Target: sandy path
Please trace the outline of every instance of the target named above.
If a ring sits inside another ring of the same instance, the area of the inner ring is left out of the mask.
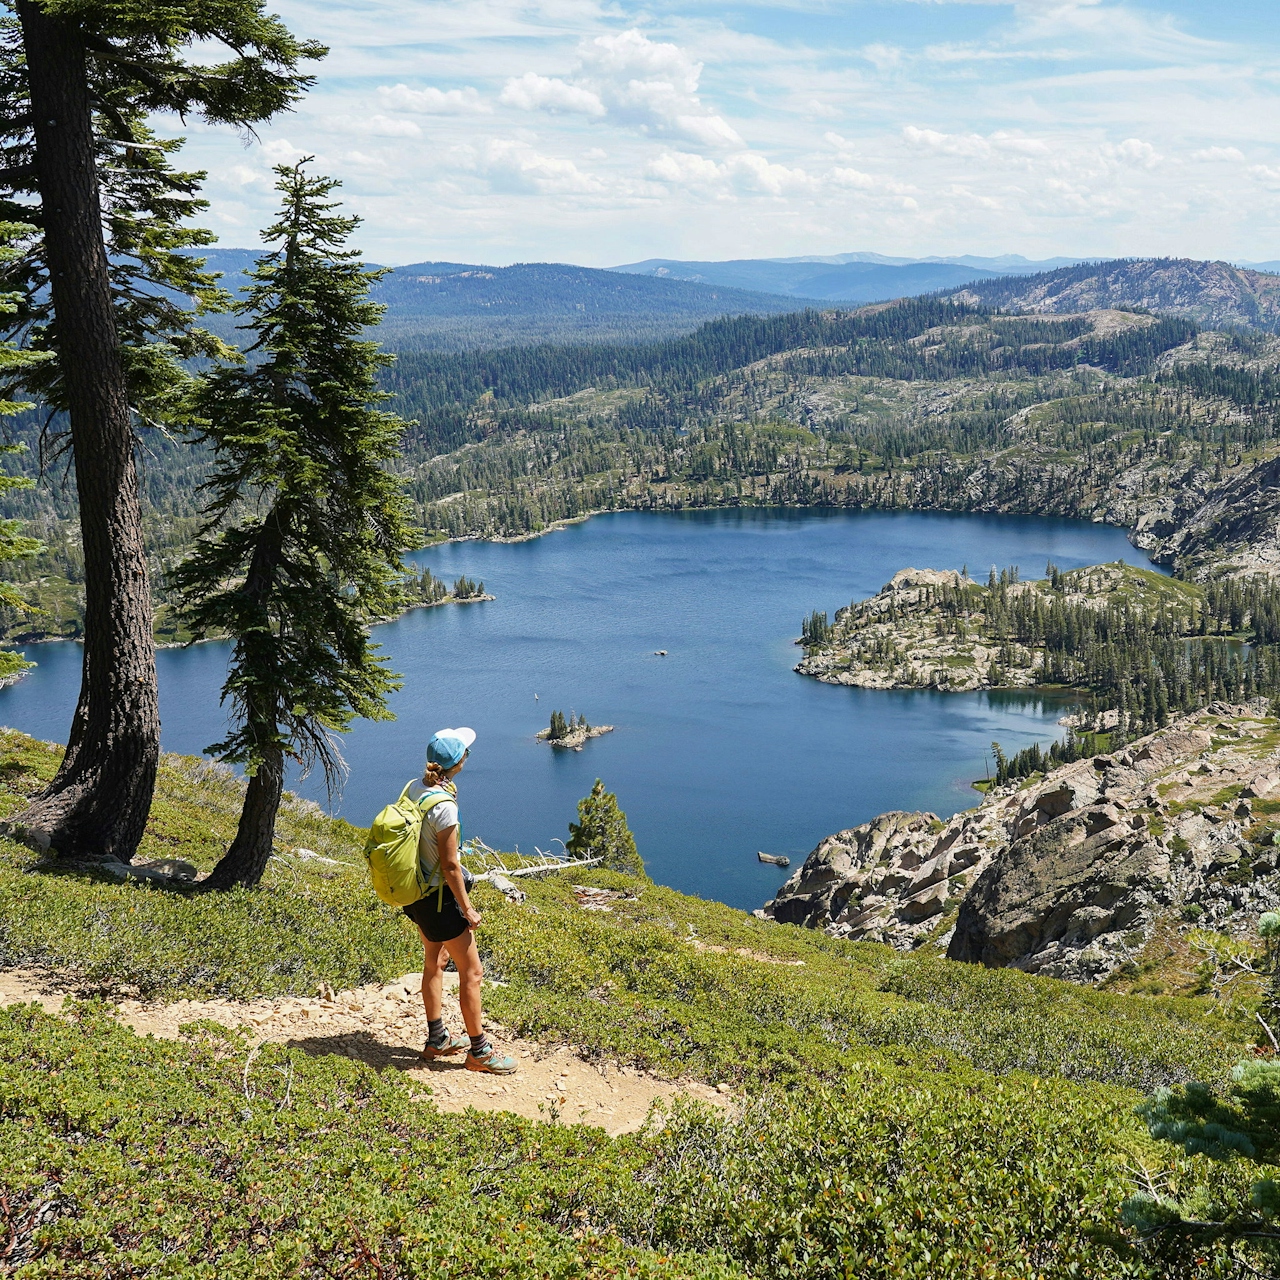
[[[396,1069],[429,1088],[441,1110],[459,1112],[468,1107],[508,1111],[527,1117],[590,1123],[613,1135],[638,1129],[654,1102],[682,1095],[720,1106],[728,1102],[727,1093],[697,1081],[672,1082],[613,1062],[587,1063],[566,1045],[546,1045],[511,1037],[497,1023],[487,1023],[495,1041],[520,1064],[516,1075],[502,1078],[465,1070],[462,1056],[426,1065],[419,1057],[427,1026],[419,992],[421,973],[411,973],[392,983],[334,993],[332,998],[283,997],[245,1002],[229,1000],[188,1001],[159,1005],[129,1000],[116,1005],[120,1020],[140,1034],[176,1039],[180,1025],[202,1019],[253,1029],[261,1040],[289,1044],[313,1054],[333,1053],[360,1060],[380,1070]],[[51,1013],[59,1012],[65,999],[42,970],[0,970],[0,1004],[37,1001]],[[456,975],[447,973],[444,1011],[447,1025],[456,1032],[463,1030],[456,997]]]

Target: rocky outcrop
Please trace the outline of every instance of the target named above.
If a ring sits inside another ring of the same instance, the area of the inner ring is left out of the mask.
[[[1187,259],[1145,259],[1083,264],[1029,276],[1005,277],[972,283],[955,296],[967,301],[1034,313],[1071,313],[1106,308],[1139,307],[1171,315],[1184,316],[1212,328],[1232,326],[1280,331],[1280,277],[1227,264]]]
[[[1258,463],[1206,491],[1203,485],[1190,484],[1171,503],[1167,516],[1152,512],[1141,518],[1133,540],[1164,563],[1177,564],[1190,574],[1205,565],[1230,574],[1280,574],[1280,457]]]
[[[944,823],[932,813],[890,812],[860,826],[826,837],[763,909],[764,917],[824,930],[837,937],[884,942],[906,950],[934,930],[943,911],[986,866],[999,839],[997,812],[978,808]]]
[[[1141,950],[1161,916],[1190,910],[1215,928],[1235,929],[1280,906],[1277,839],[1280,791],[1280,725],[1261,700],[1248,706],[1214,705],[1118,752],[1068,764],[1033,783],[1012,783],[989,794],[982,804],[943,823],[931,814],[893,812],[824,840],[761,913],[772,919],[822,929],[838,937],[882,941],[904,950],[934,940],[953,959],[1022,969],[1078,981],[1097,981],[1108,976]]]
[[[614,726],[610,725],[592,726],[585,724],[576,725],[561,737],[552,737],[550,729],[541,730],[534,736],[537,740],[549,743],[553,748],[581,751],[586,742],[592,739],[614,731]]]

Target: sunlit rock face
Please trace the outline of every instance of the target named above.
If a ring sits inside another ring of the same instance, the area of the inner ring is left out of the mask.
[[[760,913],[767,917],[853,939],[882,941],[902,950],[933,944],[955,960],[1018,968],[1082,982],[1103,980],[1138,954],[1158,922],[1193,905],[1205,923],[1239,933],[1263,911],[1280,907],[1280,880],[1266,799],[1280,794],[1280,725],[1262,700],[1246,706],[1213,705],[1117,752],[1065,765],[1032,782],[1011,783],[988,794],[981,804],[942,823],[934,814],[893,812],[824,839]]]

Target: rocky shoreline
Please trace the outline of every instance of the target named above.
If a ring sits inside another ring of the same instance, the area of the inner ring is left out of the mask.
[[[944,822],[932,813],[891,812],[823,840],[758,915],[823,931],[835,937],[882,942],[904,951],[931,944],[952,959],[1015,968],[1079,982],[1103,982],[1134,961],[1161,925],[1209,928],[1242,938],[1251,935],[1262,912],[1280,909],[1280,722],[1264,698],[1245,705],[1214,704],[1118,751],[1065,765],[1038,779],[1015,781],[990,791],[979,805]]]

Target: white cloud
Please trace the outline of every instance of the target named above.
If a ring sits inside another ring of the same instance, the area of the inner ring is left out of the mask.
[[[231,132],[191,125],[190,162],[209,171],[210,221],[230,244],[269,220],[275,204],[270,164],[317,153],[317,167],[345,179],[344,198],[365,217],[361,246],[379,261],[564,259],[610,263],[646,256],[768,256],[873,249],[886,253],[1185,253],[1195,256],[1261,260],[1280,229],[1280,144],[1273,127],[1280,80],[1280,6],[1254,6],[1246,19],[1180,0],[885,0],[871,30],[862,5],[796,0],[725,7],[681,1],[644,9],[637,0],[365,0],[359,7],[318,0],[283,0],[291,27],[334,46],[313,91],[247,149]]]
[[[806,103],[805,110],[809,115],[821,118],[832,119],[839,119],[843,113],[838,109],[817,99],[811,99]]]
[[[914,147],[960,157],[985,158],[1001,153],[1018,156],[1040,156],[1048,153],[1049,147],[1045,140],[1001,131],[984,136],[977,134],[957,135],[908,125],[903,128],[903,138]]]
[[[527,111],[573,112],[601,118],[650,134],[682,137],[706,147],[726,149],[744,146],[741,137],[723,117],[705,109],[697,94],[703,66],[674,43],[654,41],[636,28],[616,34],[599,36],[579,43],[577,65],[565,78],[545,76],[532,71],[508,79],[500,97],[503,104]]]
[[[992,148],[989,141],[977,134],[963,135],[949,134],[930,129],[922,129],[908,124],[903,130],[903,137],[911,146],[955,156],[984,157],[991,155]]]
[[[904,59],[903,52],[901,48],[883,43],[874,43],[863,47],[860,55],[880,71],[885,71],[899,67]]]
[[[1243,162],[1245,158],[1244,152],[1233,146],[1212,146],[1194,152],[1190,155],[1192,160],[1208,162]]]
[[[793,168],[772,162],[758,153],[744,152],[733,156],[726,162],[727,170],[739,187],[772,196],[783,196],[789,192],[811,190],[817,184],[802,168]]]
[[[873,190],[879,185],[874,177],[855,169],[846,167],[836,167],[831,170],[830,178],[837,186],[846,187],[862,190]]]
[[[391,117],[383,114],[376,114],[366,120],[351,120],[345,123],[354,131],[374,136],[391,137],[409,137],[418,138],[422,136],[422,131],[416,123],[409,119]]]
[[[446,90],[433,87],[413,89],[402,83],[390,86],[378,86],[378,97],[386,109],[424,114],[455,115],[492,113],[492,107],[481,98],[477,90],[471,86]]]
[[[499,99],[503,104],[528,111],[538,110],[575,113],[591,116],[604,116],[605,108],[598,95],[590,89],[568,83],[558,78],[546,77],[527,71],[522,77],[509,79],[504,87]]]
[[[1129,138],[1117,145],[1109,145],[1103,148],[1105,154],[1123,163],[1146,168],[1153,168],[1163,159],[1150,143],[1136,138]]]
[[[693,153],[677,152],[665,152],[649,162],[646,171],[649,176],[659,181],[682,186],[695,185],[704,185],[718,181],[725,175],[722,167],[714,161]]]
[[[516,138],[489,139],[476,167],[501,189],[514,190],[530,190],[545,194],[575,193],[580,194],[595,194],[604,190],[603,184],[596,178],[579,170],[572,160],[540,153],[524,140]]]

